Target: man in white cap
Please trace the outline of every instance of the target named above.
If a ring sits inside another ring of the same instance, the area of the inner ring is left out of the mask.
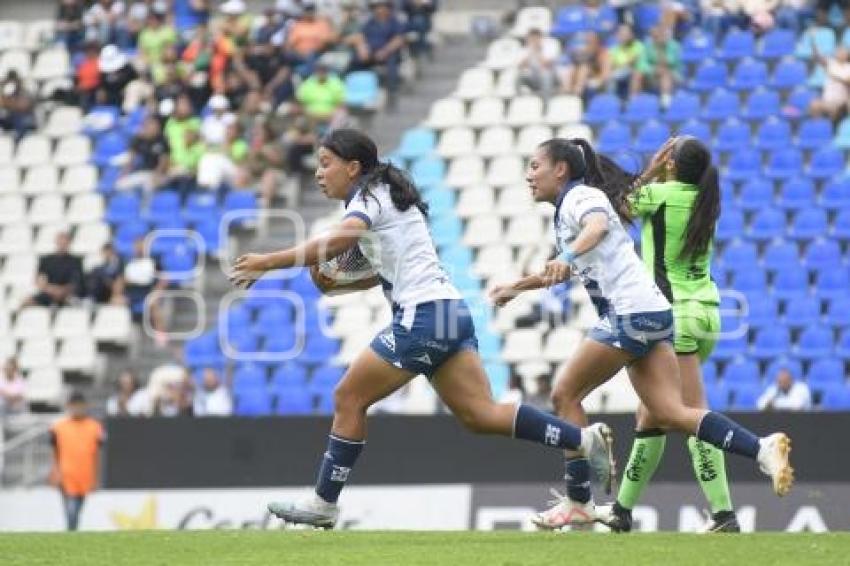
[[[223,95],[217,94],[210,97],[209,104],[210,114],[204,118],[201,128],[202,137],[207,146],[219,146],[224,142],[227,126],[232,123],[235,119],[234,115],[229,112],[230,106],[228,99]]]
[[[100,81],[100,88],[103,94],[105,104],[119,107],[123,104],[124,91],[128,84],[138,78],[138,74],[125,54],[115,45],[107,45],[101,49],[99,60],[99,66],[101,74]]]

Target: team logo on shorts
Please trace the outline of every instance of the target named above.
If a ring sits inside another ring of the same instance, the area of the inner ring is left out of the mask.
[[[413,360],[428,365],[432,365],[432,361],[430,357],[427,353],[423,353],[422,355],[418,356],[412,357]]]

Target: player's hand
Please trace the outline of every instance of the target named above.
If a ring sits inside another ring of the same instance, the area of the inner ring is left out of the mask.
[[[671,137],[653,156],[642,177],[648,180],[652,180],[660,176],[663,172],[667,162],[672,156],[672,152],[677,140],[677,137]]]
[[[234,265],[234,269],[229,278],[232,284],[238,288],[243,289],[247,289],[267,271],[270,269],[269,262],[269,258],[267,254],[244,254],[237,259]]]
[[[552,260],[547,262],[546,266],[540,274],[541,279],[546,287],[550,287],[565,281],[570,277],[570,265],[560,260]]]
[[[325,274],[320,270],[318,265],[314,265],[310,267],[310,275],[315,285],[324,294],[326,294],[335,288],[338,283],[335,279]]]
[[[489,291],[489,296],[495,306],[500,307],[504,306],[519,294],[513,287],[512,285],[498,285]]]

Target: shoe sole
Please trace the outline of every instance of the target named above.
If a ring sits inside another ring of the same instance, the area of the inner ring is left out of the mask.
[[[794,481],[794,471],[790,463],[791,440],[785,433],[778,433],[780,436],[777,442],[779,455],[782,461],[780,468],[773,479],[773,487],[776,494],[781,497],[787,494],[790,490]]]
[[[295,520],[284,511],[279,512],[274,510],[270,507],[268,507],[268,511],[273,515],[283,521],[287,524],[311,526],[317,529],[329,530],[333,529],[335,525],[335,521],[321,520],[311,520],[304,518],[300,520]]]
[[[532,524],[539,530],[546,531],[556,531],[568,526],[581,526],[592,525],[599,520],[597,519],[589,518],[586,520],[578,520],[570,521],[561,525],[556,526],[550,525],[537,517],[533,517],[531,520]]]

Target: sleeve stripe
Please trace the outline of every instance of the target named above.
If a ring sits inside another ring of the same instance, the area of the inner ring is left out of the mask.
[[[358,218],[364,221],[367,224],[367,228],[372,226],[372,221],[370,217],[366,213],[359,211],[350,211],[344,215],[343,219],[354,217]]]
[[[598,207],[593,207],[588,209],[583,212],[579,219],[579,225],[587,215],[596,212],[603,212],[607,214],[607,208],[600,206],[596,206]]]

